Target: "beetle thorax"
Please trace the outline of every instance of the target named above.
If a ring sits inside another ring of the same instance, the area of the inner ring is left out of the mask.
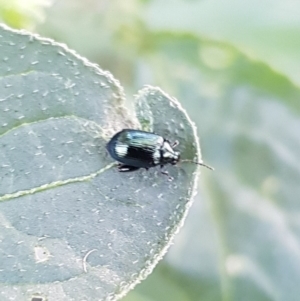
[[[179,161],[180,155],[180,153],[175,151],[174,151],[169,142],[165,140],[162,146],[161,151],[161,163],[164,164],[170,163],[171,164],[175,164]]]

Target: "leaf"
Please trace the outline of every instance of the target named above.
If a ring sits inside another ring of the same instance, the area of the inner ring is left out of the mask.
[[[183,221],[195,190],[197,166],[189,163],[165,167],[174,179],[171,183],[158,169],[142,170],[132,173],[119,173],[104,147],[112,134],[124,127],[136,128],[139,123],[134,116],[130,116],[123,106],[124,98],[122,88],[110,73],[103,71],[60,44],[24,32],[13,31],[3,25],[0,29],[0,50],[2,58],[0,92],[0,240],[1,261],[0,266],[1,300],[32,300],[36,297],[49,300],[116,300],[151,272],[156,263],[164,254]],[[199,157],[199,148],[194,126],[178,102],[157,88],[147,87],[138,93],[136,100],[137,116],[145,123],[150,116],[154,131],[172,140],[179,140],[179,148],[183,158],[191,159],[195,156]]]
[[[6,23],[13,27],[18,28],[35,28],[36,23],[44,21],[45,17],[44,8],[50,5],[50,2],[46,0],[32,1],[28,1],[24,2],[24,1],[15,0],[8,2],[4,0],[0,0],[0,15],[1,21]]]
[[[148,28],[157,31],[187,32],[211,38],[218,41],[227,42],[236,47],[250,58],[265,62],[273,68],[286,76],[291,80],[299,87],[299,62],[298,55],[300,50],[299,37],[299,15],[300,7],[299,2],[291,0],[283,2],[279,0],[272,1],[272,9],[269,11],[270,5],[269,1],[262,1],[258,0],[242,2],[237,0],[232,0],[220,3],[218,0],[208,1],[178,1],[152,1],[147,4],[143,11]],[[172,5],[172,14],[168,13]],[[250,20],[250,22],[245,22],[245,20]]]

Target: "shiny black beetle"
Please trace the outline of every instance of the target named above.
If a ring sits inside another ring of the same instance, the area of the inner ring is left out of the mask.
[[[180,153],[172,149],[178,145],[178,141],[175,141],[171,146],[170,142],[161,136],[153,133],[139,130],[129,129],[124,129],[114,135],[108,143],[106,147],[112,158],[121,163],[118,168],[120,172],[125,172],[138,170],[140,168],[148,169],[159,165],[162,167],[167,164],[171,164],[174,165],[180,161]],[[213,168],[205,164],[188,160],[183,160],[180,162],[190,162],[207,167],[212,170]],[[163,174],[167,174],[167,172],[162,172]]]

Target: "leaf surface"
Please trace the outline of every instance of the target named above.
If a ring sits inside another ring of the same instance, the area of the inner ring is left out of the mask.
[[[183,221],[195,190],[197,166],[189,163],[165,167],[175,180],[171,181],[156,168],[129,173],[118,173],[115,164],[106,151],[105,146],[112,134],[123,128],[138,128],[140,119],[142,125],[148,123],[155,132],[171,140],[180,140],[178,148],[186,160],[199,156],[199,148],[194,126],[178,102],[157,88],[147,87],[140,91],[136,99],[137,114],[130,115],[123,105],[124,98],[122,89],[112,75],[103,71],[60,44],[27,33],[14,31],[1,26],[0,50],[3,61],[0,71],[0,163],[0,251],[3,259],[0,264],[1,300],[32,300],[36,295],[51,300],[114,300],[123,295],[135,284],[146,276],[165,252],[171,240]]]

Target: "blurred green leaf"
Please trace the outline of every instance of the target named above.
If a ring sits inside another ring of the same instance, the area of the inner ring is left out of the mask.
[[[0,20],[11,26],[15,28],[20,28],[33,29],[36,24],[44,20],[44,8],[51,4],[52,0],[25,0],[27,1],[19,0],[11,0],[9,1],[5,0],[0,0]]]
[[[299,74],[300,66],[298,56],[300,49],[300,2],[289,0],[283,2],[279,0],[275,1],[264,0],[246,1],[233,0],[224,2],[220,2],[216,0],[208,1],[186,1],[182,0],[170,1],[163,1],[151,0],[147,5],[144,12],[146,23],[152,30],[159,31],[188,32],[201,35],[215,40],[232,44],[251,58],[263,61],[288,77],[299,86],[300,85]]]

